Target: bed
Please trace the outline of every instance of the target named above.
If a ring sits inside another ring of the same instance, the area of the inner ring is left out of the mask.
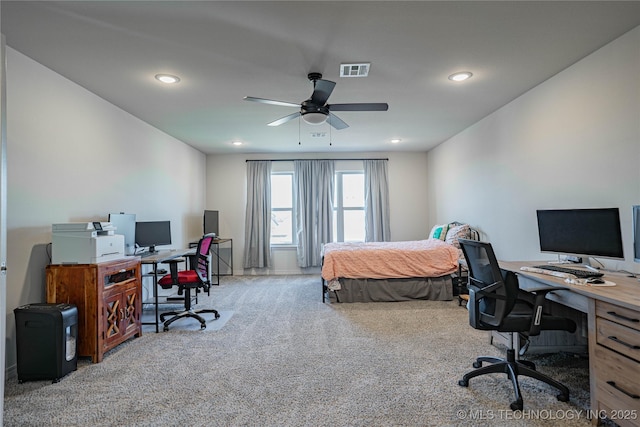
[[[467,224],[453,223],[441,226],[445,228],[437,230],[435,226],[428,238],[424,240],[393,242],[343,243],[326,243],[322,249],[322,294],[324,303],[328,293],[333,294],[338,302],[367,302],[421,300],[453,300],[453,278],[459,271],[462,255],[456,240],[461,237],[470,238],[477,236]]]

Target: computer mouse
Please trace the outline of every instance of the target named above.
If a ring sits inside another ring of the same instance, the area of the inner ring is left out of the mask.
[[[603,280],[599,278],[588,278],[587,281],[587,283],[594,284],[601,284],[605,283],[604,280]]]

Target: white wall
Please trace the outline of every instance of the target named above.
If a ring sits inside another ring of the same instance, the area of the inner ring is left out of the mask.
[[[640,265],[633,264],[631,206],[640,202],[640,26],[570,67],[429,152],[428,159],[429,214],[432,224],[454,218],[469,222],[483,231],[485,240],[491,241],[499,257],[506,260],[525,260],[548,259],[539,252],[535,209],[565,208],[616,207],[620,208],[626,262],[606,261],[607,267],[640,271]]]
[[[430,230],[427,214],[427,198],[426,185],[420,184],[427,181],[427,153],[343,153],[332,155],[325,153],[295,153],[272,155],[207,155],[207,166],[206,209],[218,210],[220,219],[219,230],[220,237],[233,238],[234,254],[234,274],[242,274],[246,197],[246,159],[277,159],[336,158],[340,159],[369,158],[389,158],[389,172],[391,231],[392,240],[413,240],[425,238]],[[261,274],[293,274],[303,272],[297,267],[295,248],[273,250],[272,255],[273,267],[268,271],[260,271]],[[317,268],[305,272],[318,272]],[[255,272],[244,272],[250,274]]]
[[[171,220],[173,247],[186,247],[187,243],[201,235],[205,192],[205,155],[181,142],[161,132],[12,49],[7,48],[7,111],[8,207],[7,360],[7,367],[14,368],[16,362],[14,308],[28,303],[45,302],[45,281],[44,268],[49,261],[47,244],[51,241],[51,223],[106,220],[108,213],[122,211],[136,214],[138,220]]]

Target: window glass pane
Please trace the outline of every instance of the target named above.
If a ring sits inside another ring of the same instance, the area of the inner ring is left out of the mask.
[[[292,203],[292,181],[293,175],[290,173],[282,174],[271,174],[271,200],[272,206],[271,221],[271,244],[293,244]]]
[[[338,242],[338,225],[338,214],[336,209],[334,209],[333,212],[332,236],[332,241],[334,242]]]
[[[365,217],[364,210],[344,210],[344,242],[355,241],[365,241]]]
[[[343,207],[364,207],[364,174],[343,174]]]
[[[271,234],[271,244],[290,244],[293,242],[292,229],[292,214],[290,210],[284,211],[272,211]]]
[[[292,174],[273,174],[271,177],[271,198],[272,208],[292,208]]]

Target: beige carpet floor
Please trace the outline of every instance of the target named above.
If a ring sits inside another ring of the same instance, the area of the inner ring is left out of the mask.
[[[227,314],[221,327],[215,327],[212,319],[205,331],[178,324],[168,332],[156,333],[146,326],[142,337],[131,340],[107,353],[102,364],[91,364],[81,359],[76,370],[55,384],[45,380],[19,384],[14,377],[5,383],[5,426],[499,426],[589,426],[585,413],[589,400],[587,359],[568,354],[534,356],[539,371],[551,375],[571,388],[570,402],[558,402],[553,389],[534,380],[522,379],[524,412],[513,412],[508,408],[514,392],[504,373],[473,379],[467,389],[456,384],[478,355],[501,355],[501,350],[489,345],[486,333],[468,327],[467,311],[455,302],[417,301],[394,303],[322,304],[319,276],[238,276],[223,278],[221,285],[213,288],[211,297],[200,299],[200,306],[214,307]]]

